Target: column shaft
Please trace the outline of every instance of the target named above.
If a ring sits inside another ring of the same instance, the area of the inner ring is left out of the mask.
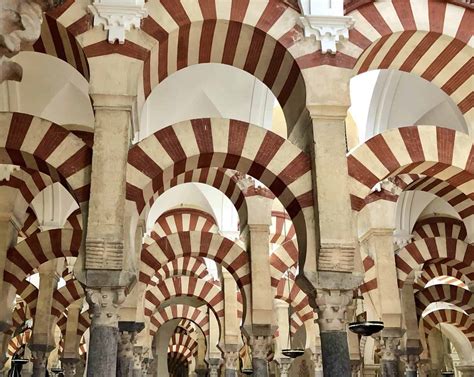
[[[271,346],[272,337],[268,336],[250,336],[250,344],[252,351],[252,360],[253,376],[258,377],[267,377],[269,376],[267,356]]]

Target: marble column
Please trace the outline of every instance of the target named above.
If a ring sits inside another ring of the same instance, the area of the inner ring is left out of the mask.
[[[352,302],[352,290],[339,290],[317,289],[316,296],[316,301],[318,317],[318,323],[320,328],[321,346],[324,377],[343,377],[350,376],[351,372],[351,368],[346,328],[346,313],[348,305]]]
[[[110,289],[106,288],[98,289],[94,289],[86,288],[86,297],[89,304],[89,308],[91,315],[91,322],[89,348],[88,356],[87,377],[116,377],[117,364],[118,328],[118,315],[119,305],[123,302],[125,295],[123,289]]]
[[[117,377],[133,377],[137,373],[138,377],[141,373],[141,347],[135,347],[137,335],[144,327],[144,323],[121,321],[117,324],[120,332],[118,343],[117,364]]]
[[[322,356],[320,352],[313,352],[311,358],[313,363],[314,369],[314,377],[323,377],[323,376]]]
[[[209,377],[219,377],[219,373],[221,362],[221,360],[220,359],[212,358],[210,359],[209,360]]]
[[[289,370],[291,366],[292,360],[293,359],[287,358],[281,358],[278,363],[280,373],[280,377],[288,377],[289,375]]]
[[[64,377],[72,377],[76,376],[76,371],[77,373],[76,367],[79,360],[77,359],[66,359],[62,358],[61,360],[61,364],[62,368],[64,371]]]
[[[405,377],[417,377],[418,375],[417,367],[420,360],[420,356],[413,354],[406,354],[401,357],[401,359],[405,364],[406,367],[405,372]]]
[[[272,336],[251,336],[249,343],[251,347],[252,353],[252,358],[253,376],[258,377],[269,377],[268,366],[268,362],[267,357],[271,347],[272,341]]]
[[[380,342],[381,346],[380,359],[380,365],[381,377],[400,377],[398,364],[399,362],[399,348],[401,337],[394,335],[387,335],[382,333]]]
[[[44,377],[46,374],[47,363],[49,355],[49,352],[32,348],[32,356],[33,372],[32,376],[35,377]]]
[[[239,363],[239,352],[237,351],[228,351],[224,353],[225,365],[225,377],[237,377],[238,375]]]

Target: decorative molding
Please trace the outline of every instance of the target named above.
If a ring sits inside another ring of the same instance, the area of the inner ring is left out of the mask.
[[[382,336],[380,339],[380,356],[382,360],[389,361],[394,361],[398,360],[400,353],[399,346],[402,338],[393,336]]]
[[[224,356],[225,360],[225,369],[228,370],[238,370],[239,368],[239,352],[235,351],[227,351],[229,352],[225,352]]]
[[[92,322],[92,326],[99,326],[118,327],[119,313],[119,308],[126,298],[124,288],[119,288],[115,289],[109,288],[94,289],[90,288],[86,288],[86,298],[89,305],[90,315]]]
[[[104,30],[108,31],[108,41],[113,44],[117,40],[120,44],[124,44],[125,40],[125,31],[131,30],[132,26],[137,29],[140,29],[141,20],[149,15],[145,5],[145,0],[95,0],[92,5],[89,5],[89,9],[94,17],[93,25],[95,26],[103,25]]]
[[[321,243],[321,247],[319,251],[318,260],[318,270],[325,271],[352,272],[354,268],[355,245],[351,244]]]
[[[316,301],[318,317],[318,322],[321,331],[325,332],[330,331],[345,331],[347,317],[346,313],[349,305],[352,301],[353,294],[352,290],[338,290],[316,289]]]
[[[123,258],[123,252],[124,246],[122,241],[116,241],[104,239],[86,239],[86,253],[85,268],[88,269],[122,270]]]
[[[321,51],[324,55],[329,52],[334,55],[337,51],[337,47],[336,44],[340,42],[341,38],[349,39],[349,30],[354,26],[354,20],[348,16],[337,16],[315,15],[305,15],[299,18],[304,30],[304,35],[308,38],[313,37],[321,43]]]

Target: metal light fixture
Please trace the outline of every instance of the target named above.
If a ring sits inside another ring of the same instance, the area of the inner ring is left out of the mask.
[[[365,317],[360,320],[353,322],[349,323],[349,330],[352,332],[362,336],[370,336],[376,333],[381,331],[384,327],[384,323],[381,321],[368,321]],[[362,304],[362,312],[364,312],[363,301],[364,299],[362,295],[359,295],[354,298],[356,300],[360,299]],[[369,297],[370,299],[370,294]]]
[[[291,330],[291,318],[290,311],[291,305],[290,303],[288,310],[288,326],[289,324],[288,335],[287,344],[288,348],[284,349],[282,349],[282,354],[287,357],[292,358],[296,358],[303,355],[305,351],[304,350],[304,349],[293,347],[292,341]],[[290,269],[287,270],[288,293],[290,301],[291,301],[291,297],[290,274]]]
[[[29,362],[29,360],[21,358],[13,358],[11,362],[12,366],[9,376],[14,377],[21,377],[21,373],[22,367],[23,365]]]

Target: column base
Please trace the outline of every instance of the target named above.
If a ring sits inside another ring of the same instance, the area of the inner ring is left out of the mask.
[[[346,332],[335,331],[331,332],[321,332],[320,336],[321,340],[321,346],[323,365],[323,373],[324,377],[344,377],[351,376],[351,365]]]
[[[117,354],[118,332],[119,332],[117,327],[100,326],[95,326],[91,328],[89,351],[88,356],[87,377],[116,377],[117,369]]]

